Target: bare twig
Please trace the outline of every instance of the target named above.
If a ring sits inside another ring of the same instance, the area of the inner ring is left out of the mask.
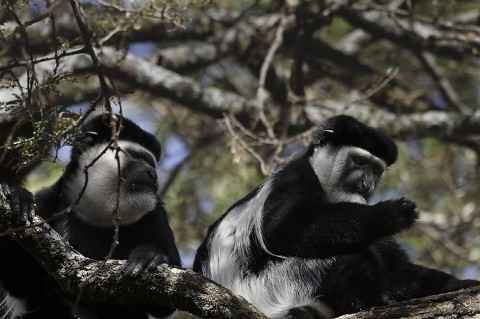
[[[270,174],[270,170],[264,159],[247,143],[237,134],[234,128],[233,128],[229,118],[228,117],[224,117],[223,123],[224,122],[230,134],[233,138],[236,143],[238,144],[255,158],[256,158],[260,165],[261,170],[264,175],[268,175]]]
[[[43,62],[54,60],[60,61],[59,60],[64,57],[71,56],[83,53],[86,53],[85,48],[81,48],[79,49],[74,49],[63,51],[62,53],[55,55],[49,55],[42,57],[33,59],[33,64],[37,64]],[[0,72],[7,71],[5,70],[10,70],[17,67],[23,67],[27,66],[32,62],[27,60],[28,61],[15,61],[14,63],[10,63],[4,66],[0,66]]]
[[[4,148],[0,156],[0,164],[5,160],[6,156],[7,153],[11,146],[13,142],[13,138],[15,137],[15,134],[25,122],[21,119],[19,119],[13,126],[10,131],[4,144],[2,147]]]
[[[58,54],[57,35],[55,19],[55,16],[51,13],[48,15],[52,26],[52,41],[54,45],[54,49],[55,65],[53,72],[54,75],[57,74],[57,71],[60,64],[60,60]],[[49,9],[53,6],[50,1],[51,0],[47,0],[47,5],[48,3]]]
[[[67,0],[57,0],[47,6],[47,8],[33,19],[28,21],[24,23],[24,26],[27,27],[32,25],[43,20],[48,17],[51,17],[54,10],[62,4],[67,2],[65,1]]]
[[[440,67],[436,63],[432,55],[424,51],[420,51],[422,52],[417,52],[417,56],[432,79],[436,84],[438,89],[449,106],[463,114],[469,113],[469,108],[464,104],[460,100],[458,96],[448,80],[441,74]]]
[[[432,238],[435,242],[440,243],[446,248],[447,248],[449,252],[456,256],[456,257],[466,261],[471,262],[467,257],[469,252],[464,248],[453,241],[445,238],[444,234],[440,231],[436,229],[430,224],[427,224],[418,224],[421,229],[421,233],[427,235]]]
[[[253,156],[259,162],[263,175],[270,175],[279,165],[287,162],[297,154],[295,154],[286,159],[279,156],[284,149],[286,145],[309,138],[311,135],[318,127],[314,126],[296,135],[286,138],[277,138],[271,139],[262,137],[251,131],[241,124],[233,114],[225,114],[221,122],[225,124],[229,133],[233,138],[234,142]],[[255,146],[267,145],[273,147],[273,155],[270,156],[270,164],[255,150]],[[243,134],[242,137],[239,132]]]
[[[110,102],[110,89],[107,83],[103,68],[93,48],[91,40],[93,36],[87,27],[82,15],[80,6],[77,0],[69,0],[78,26],[82,35],[84,42],[86,52],[90,55],[94,67],[95,67],[102,91],[102,94],[104,98],[104,105],[107,111],[111,113],[112,109]]]
[[[203,137],[194,145],[189,147],[189,152],[187,156],[170,171],[170,173],[161,190],[159,193],[160,194],[160,198],[164,198],[170,187],[173,184],[181,169],[190,161],[201,151],[205,150],[209,145],[218,141],[218,137],[224,133],[215,133],[208,136]]]
[[[382,78],[381,78],[379,82],[372,87],[368,89],[364,96],[361,97],[355,100],[348,103],[347,102],[348,105],[357,103],[363,100],[364,100],[368,99],[380,91],[390,82],[394,79],[400,69],[397,67],[389,67],[385,72]]]
[[[33,91],[33,88],[35,80],[35,66],[33,54],[30,49],[31,48],[27,33],[26,34],[25,26],[17,15],[13,8],[9,7],[10,14],[14,17],[14,19],[19,27],[23,38],[25,42],[25,46],[21,46],[22,51],[24,51],[24,56],[28,56],[29,62],[26,66],[27,68],[27,96],[25,100],[27,107],[31,107],[31,99]]]
[[[248,129],[238,121],[238,119],[232,114],[223,116],[228,118],[234,126],[242,131],[242,133],[254,140],[260,144],[277,146],[290,144],[296,141],[309,137],[316,130],[316,126],[314,126],[309,129],[305,131],[288,138],[278,139],[276,138],[272,139],[268,138],[264,138],[260,136]]]
[[[287,16],[283,13],[279,13],[279,24],[275,33],[275,37],[273,42],[269,49],[260,69],[259,81],[257,93],[257,103],[259,111],[259,115],[260,119],[267,130],[268,136],[273,139],[275,136],[272,123],[268,119],[266,116],[264,103],[266,98],[266,94],[265,83],[268,70],[272,62],[275,53],[281,45],[283,41],[283,34],[287,21]]]

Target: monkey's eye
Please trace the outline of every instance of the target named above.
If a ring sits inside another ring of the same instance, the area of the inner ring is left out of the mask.
[[[153,167],[156,167],[156,164],[154,160],[147,154],[143,152],[139,152],[134,150],[127,150],[126,152],[128,155],[129,156],[136,160],[140,160]]]
[[[353,163],[356,165],[362,166],[366,164],[367,162],[367,161],[364,157],[358,156],[352,156],[351,158]]]
[[[98,136],[98,133],[93,131],[87,131],[89,132],[85,132],[82,139],[83,143],[90,145],[94,144],[97,140]]]
[[[373,170],[375,174],[379,176],[383,174],[383,170],[382,168],[378,166],[374,166]]]

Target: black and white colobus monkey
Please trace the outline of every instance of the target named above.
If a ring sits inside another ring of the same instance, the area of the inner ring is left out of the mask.
[[[118,213],[120,220],[118,239],[119,243],[113,254],[113,259],[127,259],[125,271],[126,275],[135,276],[147,269],[151,270],[163,263],[180,266],[180,258],[162,201],[157,194],[157,176],[155,168],[161,153],[161,146],[153,135],[145,131],[131,121],[118,115],[113,115],[117,124],[121,121],[123,126],[118,138],[119,152],[119,162],[115,157],[117,150],[107,147],[112,137],[109,114],[96,116],[82,126],[84,135],[76,141],[71,153],[71,159],[63,174],[55,184],[40,191],[33,199],[31,194],[22,188],[2,186],[10,192],[10,196],[19,219],[26,219],[31,216],[34,201],[36,205],[36,213],[45,219],[63,210],[76,201],[85,184],[84,167],[94,162],[88,170],[88,180],[84,192],[79,201],[68,214],[52,220],[51,224],[74,248],[87,257],[101,260],[106,256],[110,249],[114,235],[113,215],[119,198]],[[23,304],[23,314],[16,318],[72,318],[77,315],[81,318],[148,318],[149,314],[158,317],[166,317],[173,313],[174,309],[160,306],[114,305],[78,305],[79,313],[72,314],[72,302],[60,294],[56,285],[40,267],[13,239],[2,237],[0,241],[0,250],[2,254],[0,261],[0,283],[10,296]],[[121,183],[119,197],[118,191],[119,179]],[[19,313],[17,308],[13,318]],[[118,162],[121,173],[119,177]]]
[[[364,308],[456,289],[478,283],[474,281],[461,281],[445,273],[409,263],[407,255],[394,240],[392,235],[410,227],[418,217],[415,203],[404,198],[382,201],[374,205],[367,204],[387,167],[396,161],[397,148],[393,140],[381,132],[364,124],[349,116],[339,115],[326,120],[315,134],[306,153],[270,177],[261,185],[235,204],[216,222],[209,228],[207,237],[197,252],[194,269],[244,297],[271,318],[324,318],[351,312]]]

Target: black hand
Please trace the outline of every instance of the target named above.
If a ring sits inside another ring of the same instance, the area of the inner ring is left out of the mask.
[[[170,262],[168,256],[150,247],[141,246],[132,251],[130,254],[125,267],[124,272],[127,276],[135,277],[139,275],[146,270],[152,271],[156,269],[159,265]]]
[[[28,191],[23,188],[15,186],[9,186],[6,184],[0,184],[0,190],[4,192],[5,195],[10,202],[12,210],[13,216],[14,214],[12,221],[15,226],[19,226],[24,225],[27,221],[32,222],[35,215],[35,204],[33,195]]]
[[[419,216],[419,213],[416,208],[416,204],[412,201],[405,198],[400,198],[398,199],[390,200],[379,202],[375,206],[379,211],[379,215],[378,217],[384,220],[386,226],[390,226],[394,231],[394,232],[398,232],[402,230],[407,229],[413,225],[416,220]]]

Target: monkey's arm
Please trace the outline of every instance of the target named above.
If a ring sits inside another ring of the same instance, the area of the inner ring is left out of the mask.
[[[0,237],[0,250],[2,253],[2,258],[0,258],[0,283],[7,292],[16,297],[26,297],[34,292],[38,287],[42,285],[42,270],[33,257],[24,250],[14,239],[11,235],[4,235]],[[27,220],[32,220],[34,213],[34,203],[32,194],[26,190],[20,187],[9,186],[5,184],[0,184],[0,189],[11,203],[15,221],[17,225],[13,227],[19,227],[25,224]]]
[[[39,192],[35,194],[35,202],[37,207],[36,211],[37,215],[38,215],[44,219],[50,218],[53,214],[58,213],[62,210],[61,205],[66,207],[69,205],[62,205],[62,187],[63,179],[61,178],[56,183],[48,187],[42,188]]]
[[[396,275],[392,283],[392,294],[399,294],[393,296],[396,300],[400,301],[414,298],[418,298],[457,290],[473,286],[480,285],[480,281],[465,279],[467,280],[462,280],[444,272],[419,265],[414,264],[406,259],[395,263],[393,270]]]
[[[281,199],[265,204],[262,226],[262,231],[267,249],[272,253],[277,255],[310,258],[327,258],[343,253],[351,252],[379,238],[396,233],[411,226],[418,217],[415,204],[404,198],[380,202],[372,206],[348,202],[336,203],[325,203],[324,199],[313,195],[308,198],[302,194],[297,197],[291,197],[287,200]],[[270,200],[275,198],[270,196]]]
[[[160,202],[155,209],[147,214],[134,224],[122,228],[119,234],[120,238],[120,242],[126,243],[126,252],[128,252],[128,256],[120,255],[116,257],[121,258],[127,258],[125,272],[127,275],[135,277],[145,270],[153,270],[158,266],[162,264],[167,264],[181,267],[180,256],[175,244],[173,232],[169,226],[167,213],[162,204]]]
[[[163,264],[167,264],[181,267],[181,263],[179,253],[175,245],[173,233],[168,225],[167,213],[162,204],[158,204],[155,210],[146,215],[142,220],[138,221],[136,225],[130,227],[123,235],[126,235],[126,241],[130,237],[135,237],[138,242],[143,243],[132,249],[130,253],[124,270],[126,275],[135,277],[146,271],[155,271],[157,267]],[[148,313],[156,317],[161,318],[167,317],[173,313],[175,309],[170,307],[155,305],[148,305],[144,307]]]

